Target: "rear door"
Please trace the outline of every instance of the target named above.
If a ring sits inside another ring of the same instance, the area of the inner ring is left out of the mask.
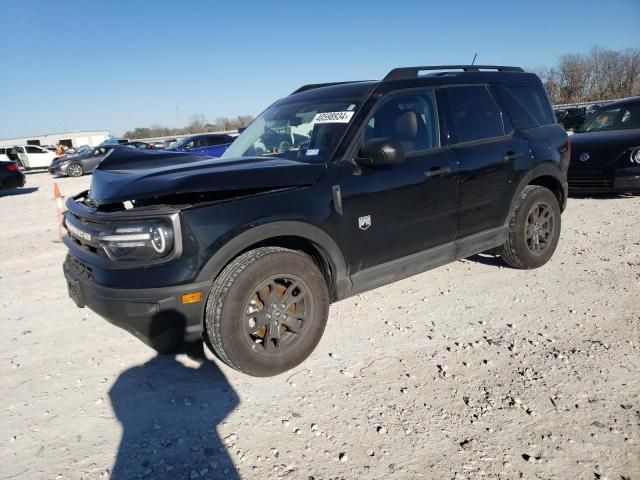
[[[511,198],[509,185],[514,173],[514,164],[527,154],[527,143],[507,132],[511,128],[505,128],[505,119],[501,110],[487,86],[474,85],[446,88],[449,110],[453,126],[451,145],[456,154],[458,164],[459,184],[458,238],[462,238],[503,225],[510,205]]]

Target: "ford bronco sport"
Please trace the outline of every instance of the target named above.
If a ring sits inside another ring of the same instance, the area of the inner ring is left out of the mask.
[[[383,80],[307,85],[270,106],[238,137],[219,160],[172,152],[145,152],[117,148],[95,170],[90,189],[67,200],[65,245],[70,249],[64,267],[70,296],[80,308],[85,305],[115,324],[121,326],[163,353],[204,340],[224,363],[253,376],[272,376],[297,366],[314,350],[324,332],[330,303],[481,252],[496,251],[510,267],[529,269],[543,266],[555,251],[560,234],[561,212],[566,205],[569,146],[566,132],[556,123],[550,102],[538,77],[519,68],[496,66],[442,66],[393,69]]]

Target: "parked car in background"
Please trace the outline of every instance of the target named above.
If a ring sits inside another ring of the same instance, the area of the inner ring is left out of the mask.
[[[25,176],[15,161],[0,161],[0,189],[15,189],[24,186],[25,182]]]
[[[97,146],[112,145],[117,145],[129,143],[131,141],[127,138],[123,138],[109,137],[102,142]]]
[[[568,174],[570,192],[581,193],[640,192],[640,97],[633,97],[608,104],[593,113],[587,120],[581,129],[572,136],[571,162]]]
[[[234,140],[234,137],[226,134],[200,134],[183,138],[166,148],[166,150],[180,152],[188,152],[194,154],[215,157],[220,157],[227,149]]]
[[[586,108],[569,108],[565,109],[555,110],[555,113],[557,121],[566,130],[574,130],[580,127],[584,122],[586,114]]]
[[[138,149],[145,150],[153,149],[156,148],[152,145],[148,143],[140,141],[132,141],[125,143],[121,143],[122,146]]]
[[[34,145],[26,145],[22,146],[18,146],[4,147],[0,148],[0,154],[5,155],[9,160],[14,161],[18,164],[18,166],[27,170],[37,168],[47,168],[55,157],[55,153],[48,150],[42,147]]]
[[[56,176],[65,176],[78,177],[87,173],[91,173],[102,160],[115,148],[121,147],[118,145],[103,145],[85,150],[81,153],[74,155],[66,155],[55,159],[49,166],[49,174]]]

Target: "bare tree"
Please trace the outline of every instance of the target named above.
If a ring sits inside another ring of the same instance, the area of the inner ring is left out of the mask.
[[[609,50],[599,47],[595,47],[587,54],[567,54],[560,57],[557,65],[548,69],[537,69],[540,76],[551,98],[554,103],[571,103],[606,100],[640,95],[640,49],[629,49],[622,51]]]

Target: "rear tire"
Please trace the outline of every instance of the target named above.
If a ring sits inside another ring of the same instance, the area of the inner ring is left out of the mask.
[[[79,177],[81,176],[85,173],[81,164],[76,162],[72,162],[74,163],[69,164],[67,168],[67,172],[68,176],[73,177]]]
[[[507,241],[500,249],[500,254],[505,263],[515,268],[524,269],[532,269],[537,268],[547,263],[555,251],[559,240],[561,228],[561,212],[558,200],[554,194],[547,188],[535,185],[527,185],[521,194],[513,216],[510,222],[510,229]]]
[[[233,368],[249,375],[261,377],[277,375],[298,365],[308,357],[321,339],[328,318],[329,296],[324,276],[312,259],[302,252],[276,247],[262,247],[245,253],[233,260],[214,281],[206,306],[205,319],[206,334],[210,344],[219,358]]]

